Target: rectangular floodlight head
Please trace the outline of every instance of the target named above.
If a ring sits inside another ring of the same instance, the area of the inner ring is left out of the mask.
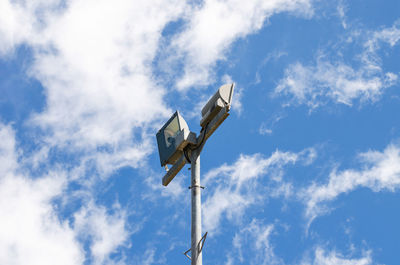
[[[184,147],[188,144],[190,140],[193,136],[189,129],[188,125],[178,111],[176,111],[163,127],[158,131],[156,135],[159,153],[160,158],[161,166],[165,166],[167,164],[174,164],[181,156],[183,152]]]
[[[202,114],[202,118],[200,122],[201,127],[205,127],[223,108],[228,112],[229,112],[231,106],[233,93],[234,89],[234,83],[230,84],[226,84],[220,87],[217,91],[210,99],[203,108],[201,112]]]

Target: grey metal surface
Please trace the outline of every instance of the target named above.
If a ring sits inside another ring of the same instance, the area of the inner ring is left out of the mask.
[[[234,89],[234,83],[230,84],[226,84],[220,87],[217,91],[209,100],[203,108],[201,112],[202,114],[202,118],[200,122],[200,124],[203,128],[210,120],[212,120],[215,116],[222,108],[226,108],[228,112],[229,111],[231,106],[233,93]]]
[[[180,158],[178,160],[168,171],[164,176],[162,180],[162,184],[166,187],[179,172],[184,166],[187,162],[187,161],[183,154],[182,154]]]
[[[182,154],[182,151],[189,142],[187,141],[191,133],[188,126],[186,122],[177,110],[172,116],[157,133],[156,135],[159,153],[161,166],[164,166],[168,164],[175,164]]]
[[[198,149],[192,151],[191,156],[191,203],[192,207],[191,212],[191,265],[202,265],[202,253],[199,248],[199,243],[202,238],[201,223],[201,197],[200,174],[200,150]]]
[[[222,100],[218,99],[214,106],[213,107],[208,113],[207,111],[207,115],[202,118],[200,122],[200,126],[204,128],[219,112],[221,109],[225,107],[224,102],[223,104]]]
[[[205,141],[209,138],[222,123],[229,115],[229,114],[225,108],[222,108],[219,112],[214,118],[213,120],[209,122],[209,123],[205,129]],[[201,135],[204,134],[204,130],[203,132],[199,137],[199,138],[203,136]]]

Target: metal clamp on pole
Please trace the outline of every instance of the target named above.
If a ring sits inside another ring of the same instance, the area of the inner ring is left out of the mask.
[[[206,189],[205,188],[204,186],[196,185],[192,185],[194,186],[189,186],[188,189],[190,189],[198,187],[202,189]]]

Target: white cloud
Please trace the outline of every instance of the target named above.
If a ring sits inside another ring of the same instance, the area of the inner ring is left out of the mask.
[[[271,135],[273,133],[272,129],[267,128],[265,124],[264,123],[260,126],[259,131],[259,133],[262,135]]]
[[[183,199],[182,196],[186,195],[185,191],[187,191],[187,187],[184,186],[185,180],[191,177],[189,177],[184,175],[184,172],[179,173],[174,179],[173,181],[169,183],[167,187],[161,185],[163,175],[153,173],[144,180],[151,190],[153,191],[148,193],[144,194],[143,198],[150,200],[155,199],[154,194],[155,192],[163,197],[168,197],[168,200],[180,201]]]
[[[46,38],[37,54],[32,74],[45,85],[47,93],[47,109],[34,118],[35,123],[52,132],[48,140],[53,145],[61,145],[93,150],[100,146],[106,147],[107,152],[121,157],[122,162],[134,164],[152,150],[149,145],[139,146],[140,141],[149,137],[141,130],[161,117],[166,117],[168,111],[163,100],[164,88],[158,86],[152,75],[151,63],[156,54],[162,30],[168,22],[174,19],[181,13],[183,4],[178,1],[161,1],[155,2],[118,0],[110,6],[108,1],[72,1],[63,13],[55,17],[43,33]]]
[[[359,155],[361,162],[361,169],[349,169],[341,171],[334,170],[330,174],[327,183],[321,184],[314,183],[307,188],[299,192],[299,196],[303,199],[306,204],[306,209],[305,216],[311,221],[316,217],[327,212],[326,203],[335,199],[342,194],[348,193],[358,188],[363,187],[369,188],[374,192],[378,192],[384,190],[393,192],[400,187],[400,147],[396,145],[389,145],[383,152],[373,151],[366,152]]]
[[[246,263],[263,265],[268,264],[284,264],[282,260],[275,255],[273,246],[271,245],[270,240],[271,235],[274,230],[274,224],[263,225],[259,220],[253,219],[252,222],[239,231],[241,232],[235,234],[233,241],[233,245],[235,250],[231,252],[237,254],[237,259],[242,263],[246,260]],[[250,259],[246,259],[245,260],[243,250],[245,246],[246,253],[250,248],[254,251]],[[233,264],[233,261],[228,259],[228,264]],[[249,249],[249,245],[251,246]]]
[[[301,263],[304,265],[308,264],[319,265],[365,265],[372,264],[372,260],[369,252],[364,253],[363,257],[356,259],[358,258],[347,258],[340,254],[335,251],[332,251],[328,253],[326,253],[327,251],[320,247],[318,247],[315,251],[315,257],[312,263],[306,262]]]
[[[286,183],[282,183],[283,167],[289,164],[293,164],[297,162],[310,163],[315,157],[315,151],[311,148],[298,153],[284,152],[276,151],[270,157],[266,158],[259,154],[251,155],[241,155],[237,161],[231,165],[225,164],[218,168],[212,170],[205,175],[204,186],[212,188],[212,192],[208,191],[209,196],[207,197],[203,205],[204,213],[204,226],[207,231],[211,231],[216,230],[220,223],[224,214],[229,219],[239,219],[245,210],[250,206],[265,199],[265,190],[261,189],[258,180],[262,177],[266,175],[275,183],[274,188],[268,194],[274,197],[281,195],[288,196],[291,191],[290,185]]]
[[[365,46],[368,50],[372,54],[376,52],[380,47],[382,42],[383,43],[388,43],[391,47],[395,46],[400,39],[400,21],[396,21],[393,26],[389,28],[385,28],[379,31],[372,32],[372,37],[368,39],[368,40],[365,44]]]
[[[2,0],[0,3],[0,55],[4,55],[11,50],[18,44],[22,42],[30,32],[32,24],[30,20],[30,16],[28,16],[23,8],[17,3],[10,2],[6,0]]]
[[[14,172],[17,167],[18,163],[17,163],[16,145],[15,141],[14,132],[11,127],[12,126],[7,126],[1,123],[0,124],[0,139],[2,139],[0,142],[0,177],[6,177],[10,172]]]
[[[232,242],[233,246],[233,250],[227,258],[226,264],[255,264],[259,265],[264,264],[285,264],[284,260],[275,254],[274,250],[274,246],[271,242],[271,237],[276,235],[276,224],[265,224],[259,220],[253,219],[250,224],[248,224],[237,233],[235,235]],[[302,259],[298,264],[305,265],[365,265],[372,264],[371,251],[362,251],[361,257],[354,257],[354,253],[351,255],[344,255],[334,250],[328,250],[318,245],[310,258],[307,250],[305,253],[307,257]]]
[[[123,166],[137,167],[153,149],[148,131],[152,130],[155,122],[168,117],[170,111],[164,101],[166,90],[153,75],[155,68],[153,63],[157,55],[165,53],[165,42],[170,40],[163,39],[162,32],[169,23],[183,18],[185,24],[182,32],[172,36],[171,44],[185,61],[186,76],[207,74],[217,60],[223,59],[225,52],[234,41],[258,30],[262,27],[265,19],[278,12],[291,12],[297,14],[308,15],[312,13],[310,0],[302,0],[248,1],[244,3],[236,0],[224,1],[208,0],[198,6],[190,6],[184,1],[175,0],[163,1],[139,1],[117,0],[111,5],[106,0],[96,1],[92,0],[80,1],[74,0],[66,2],[59,0],[23,1],[13,1],[1,0],[0,17],[4,23],[0,23],[0,32],[3,36],[0,41],[0,49],[3,54],[24,43],[32,51],[33,61],[28,73],[42,83],[46,97],[46,104],[43,111],[32,116],[31,125],[39,126],[42,130],[40,142],[47,145],[36,158],[35,164],[38,165],[48,158],[46,151],[51,152],[53,148],[82,155],[81,161],[86,160],[88,164],[95,163],[100,174],[106,175]],[[236,105],[241,106],[237,100]]]
[[[7,56],[19,45],[23,43],[33,44],[34,43],[41,42],[43,37],[38,35],[45,27],[48,19],[53,15],[63,9],[64,4],[62,0],[51,0],[19,1],[0,0],[0,56]]]
[[[342,27],[345,29],[347,29],[348,25],[346,19],[347,21],[346,15],[347,7],[343,0],[339,0],[341,1],[338,1],[337,10],[338,15],[341,21]]]
[[[1,214],[0,223],[0,264],[39,264],[43,265],[60,264],[79,264],[83,262],[84,256],[80,244],[75,239],[75,233],[67,221],[60,221],[51,201],[62,195],[66,182],[66,176],[57,172],[51,172],[46,176],[34,180],[28,177],[23,176],[18,172],[22,171],[18,166],[17,160],[18,156],[15,149],[15,138],[12,129],[8,126],[0,125],[0,134],[2,141],[0,145],[0,210]]]
[[[84,197],[82,201],[84,205],[67,220],[63,220],[59,215],[65,205],[71,198],[76,200],[77,193],[67,194],[66,190],[69,184],[71,173],[61,167],[57,166],[43,175],[33,178],[29,174],[29,169],[24,162],[18,162],[23,154],[18,151],[14,133],[11,127],[0,124],[0,136],[2,140],[0,146],[0,264],[66,264],[70,265],[83,264],[86,259],[83,247],[85,240],[89,239],[90,254],[93,258],[91,264],[113,264],[109,257],[118,247],[123,246],[130,232],[126,225],[126,213],[117,205],[109,211],[104,207],[96,205],[93,201],[92,194],[84,190],[79,191]],[[132,227],[132,231],[137,228]],[[56,201],[60,201],[59,205]]]
[[[149,265],[154,264],[154,261],[155,249],[149,249],[144,253],[143,258],[142,264],[145,265]]]
[[[78,236],[91,241],[90,249],[93,260],[93,264],[110,264],[109,256],[119,247],[125,243],[129,235],[128,231],[126,229],[126,216],[123,210],[118,207],[114,209],[115,213],[113,214],[109,214],[106,208],[96,205],[92,202],[91,202],[74,215],[75,224],[74,222],[74,228]]]
[[[364,51],[360,56],[362,62],[366,65],[366,69],[372,72],[381,70],[381,59],[378,55],[377,52],[381,49],[383,45],[387,44],[391,47],[393,47],[399,42],[400,38],[400,21],[397,21],[392,27],[388,28],[384,28],[379,31],[369,32],[369,36],[363,45]],[[393,81],[397,80],[398,76],[392,73],[388,73]]]
[[[299,15],[308,16],[312,14],[311,0],[277,0],[269,1],[255,0],[249,1],[229,0],[225,1],[211,0],[207,0],[199,6],[195,6],[188,16],[188,24],[185,29],[178,37],[173,40],[173,47],[178,54],[178,58],[184,58],[184,74],[177,84],[179,89],[183,89],[195,85],[208,85],[214,78],[211,71],[217,61],[225,59],[225,55],[234,41],[256,32],[262,28],[265,20],[274,14],[282,12],[291,12]]]
[[[153,149],[149,140],[151,136],[147,133],[158,119],[167,117],[170,111],[165,104],[164,96],[165,90],[153,76],[152,62],[158,52],[162,31],[167,24],[182,15],[186,3],[178,0],[162,1],[139,1],[117,0],[110,5],[109,1],[28,1],[14,1],[0,0],[0,7],[0,32],[0,51],[4,54],[21,44],[25,44],[31,48],[34,60],[28,71],[30,75],[40,81],[45,90],[46,104],[44,111],[33,116],[30,124],[43,128],[44,142],[51,148],[40,148],[43,152],[52,148],[84,155],[83,160],[91,160],[96,163],[101,174],[109,174],[115,169],[125,166],[136,167]],[[39,158],[46,159],[47,154],[41,154]],[[106,159],[108,168],[104,167]],[[36,164],[44,161],[36,160]]]
[[[357,69],[343,60],[331,61],[326,59],[326,55],[318,56],[316,63],[313,65],[307,65],[297,62],[289,66],[285,71],[285,77],[281,79],[278,85],[275,89],[275,93],[287,95],[292,98],[292,103],[301,104],[305,104],[314,109],[331,101],[348,105],[352,105],[355,100],[375,102],[379,98],[385,89],[392,86],[397,83],[398,75],[391,72],[385,72],[381,65],[381,59],[377,53],[381,48],[382,44],[388,43],[392,46],[396,45],[400,38],[400,29],[397,22],[393,27],[383,29],[379,31],[362,33],[355,32],[353,38],[358,39],[366,38],[362,46],[362,52],[353,59],[356,63],[360,65]],[[353,40],[345,45],[353,44]]]
[[[225,2],[209,0],[202,5],[189,10],[184,1],[139,1],[117,0],[110,5],[109,1],[67,1],[64,6],[62,1],[12,1],[0,0],[0,52],[3,56],[22,43],[32,48],[34,61],[29,74],[39,80],[45,88],[46,104],[44,111],[33,116],[30,123],[43,128],[45,145],[33,158],[33,165],[47,162],[51,148],[55,148],[57,152],[67,151],[82,156],[81,163],[75,169],[84,178],[84,171],[78,167],[94,162],[100,175],[108,175],[118,168],[129,166],[137,167],[153,149],[148,132],[160,118],[169,116],[164,97],[166,90],[153,76],[152,62],[160,50],[161,33],[168,23],[185,16],[188,22],[183,32],[176,37],[173,46],[186,58],[184,75],[178,84],[181,89],[197,83],[208,84],[213,78],[210,71],[218,60],[223,60],[233,42],[261,29],[266,19],[276,13],[289,11],[296,14],[309,15],[313,12],[309,0],[238,1],[230,0]],[[7,140],[0,142],[0,210],[3,214],[0,219],[0,264],[81,264],[85,259],[80,238],[90,239],[90,253],[95,264],[112,263],[109,256],[125,244],[128,236],[125,211],[114,209],[112,215],[107,208],[90,202],[73,215],[74,224],[59,219],[52,203],[53,199],[64,196],[63,192],[70,179],[62,172],[54,171],[45,176],[35,179],[20,175],[14,137],[11,127],[0,125],[0,137]],[[205,226],[211,230],[217,228],[224,214],[230,219],[240,215],[251,205],[259,201],[264,195],[256,190],[258,179],[266,175],[279,184],[283,174],[282,167],[291,163],[311,161],[315,154],[310,150],[304,153],[276,152],[268,159],[258,154],[251,156],[242,156],[232,165],[225,165],[208,173],[204,182],[217,185],[205,203]],[[272,260],[273,252],[268,240],[273,227],[254,223],[245,231],[253,236],[256,249],[263,250]],[[277,186],[271,196],[289,196],[293,191],[288,183]],[[385,31],[380,38],[391,44],[398,41],[397,35]],[[175,182],[174,196],[182,191],[182,182]],[[386,74],[387,82],[394,82],[397,76]],[[149,252],[149,265],[154,261],[154,252]]]
[[[59,220],[52,206],[51,202],[55,197],[60,195],[64,183],[62,178],[53,176],[33,181],[24,177],[15,175],[2,178],[0,182],[0,211],[2,215],[0,222],[0,264],[39,264],[43,265],[60,264],[79,264],[83,263],[84,257],[80,244],[75,239],[75,233],[69,226],[68,222]]]
[[[281,113],[280,114],[276,114],[269,118],[268,121],[262,123],[258,131],[261,135],[270,135],[273,133],[273,129],[272,129],[276,124],[277,123],[284,118],[285,118],[285,115]]]
[[[312,108],[316,108],[330,100],[351,106],[354,100],[359,98],[364,101],[374,101],[378,99],[381,94],[383,89],[392,86],[397,79],[397,75],[392,73],[380,74],[381,73],[370,75],[367,71],[367,69],[363,68],[356,70],[350,66],[340,62],[335,64],[319,59],[315,66],[305,66],[300,63],[295,63],[285,70],[285,77],[276,88],[276,93],[291,94],[297,103],[305,104]]]

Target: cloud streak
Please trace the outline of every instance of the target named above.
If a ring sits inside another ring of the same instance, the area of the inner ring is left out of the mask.
[[[361,163],[361,169],[350,169],[339,171],[336,169],[331,172],[326,183],[314,183],[310,186],[299,192],[299,197],[302,198],[306,205],[305,216],[311,221],[318,216],[330,210],[326,205],[329,202],[334,200],[339,196],[355,190],[361,187],[365,187],[370,189],[374,192],[385,191],[395,192],[400,186],[400,146],[392,144],[385,148],[382,152],[376,151],[369,151],[358,155]]]
[[[324,249],[320,247],[316,247],[318,248],[315,250],[315,254],[314,261],[311,263],[302,263],[302,265],[310,264],[317,265],[334,265],[338,264],[349,265],[365,265],[372,264],[372,259],[370,255],[371,254],[370,252],[364,253],[363,257],[356,259],[358,258],[347,258],[340,254],[335,251],[330,251],[329,253]]]
[[[236,258],[240,263],[261,264],[259,265],[272,264],[274,265],[279,264],[284,264],[282,259],[277,257],[274,252],[274,248],[270,242],[270,239],[273,233],[275,228],[273,224],[269,224],[265,225],[260,220],[254,219],[249,224],[239,232],[235,234],[233,241],[234,251],[232,252],[237,254]],[[254,252],[251,258],[245,257],[245,252],[249,252],[244,248],[250,244],[251,248]],[[229,264],[233,264],[232,259]]]
[[[210,73],[217,61],[224,60],[229,49],[235,41],[258,31],[262,28],[265,21],[274,14],[283,12],[287,12],[308,17],[312,15],[313,10],[310,0],[279,0],[269,1],[253,0],[244,2],[236,0],[221,1],[213,0],[206,0],[202,5],[194,7],[190,15],[184,30],[172,42],[172,48],[178,53],[178,58],[184,60],[184,73],[177,83],[178,89],[184,89],[192,86],[207,85],[213,81],[214,75]]]
[[[317,59],[315,64],[308,65],[298,62],[290,65],[285,71],[285,76],[279,82],[275,90],[275,95],[284,95],[289,96],[290,100],[288,105],[295,104],[304,104],[313,109],[331,102],[340,103],[351,106],[357,100],[364,102],[374,102],[378,100],[384,91],[386,89],[396,84],[398,79],[398,75],[391,72],[386,72],[382,67],[381,59],[377,52],[382,49],[383,45],[388,44],[392,47],[397,44],[400,38],[400,28],[399,23],[395,23],[392,28],[385,28],[381,30],[368,32],[362,34],[358,32],[354,32],[352,38],[360,40],[366,35],[366,40],[364,40],[361,49],[363,51],[352,59],[360,65],[357,69],[343,60],[332,61],[327,58],[327,54],[322,53]],[[344,45],[353,44],[352,40]]]
[[[240,220],[240,217],[247,208],[266,199],[264,194],[270,194],[270,196],[289,196],[291,190],[290,185],[282,182],[282,177],[284,173],[284,167],[296,163],[310,163],[316,156],[315,150],[308,149],[298,153],[276,151],[269,157],[265,158],[261,154],[247,155],[241,155],[237,161],[230,165],[225,164],[218,168],[209,171],[205,176],[204,185],[212,187],[212,192],[206,199],[203,206],[204,210],[204,226],[207,231],[215,231],[220,224],[224,215],[230,220]],[[259,185],[260,179],[268,177],[271,182],[271,190],[267,193],[260,187],[265,185]]]

